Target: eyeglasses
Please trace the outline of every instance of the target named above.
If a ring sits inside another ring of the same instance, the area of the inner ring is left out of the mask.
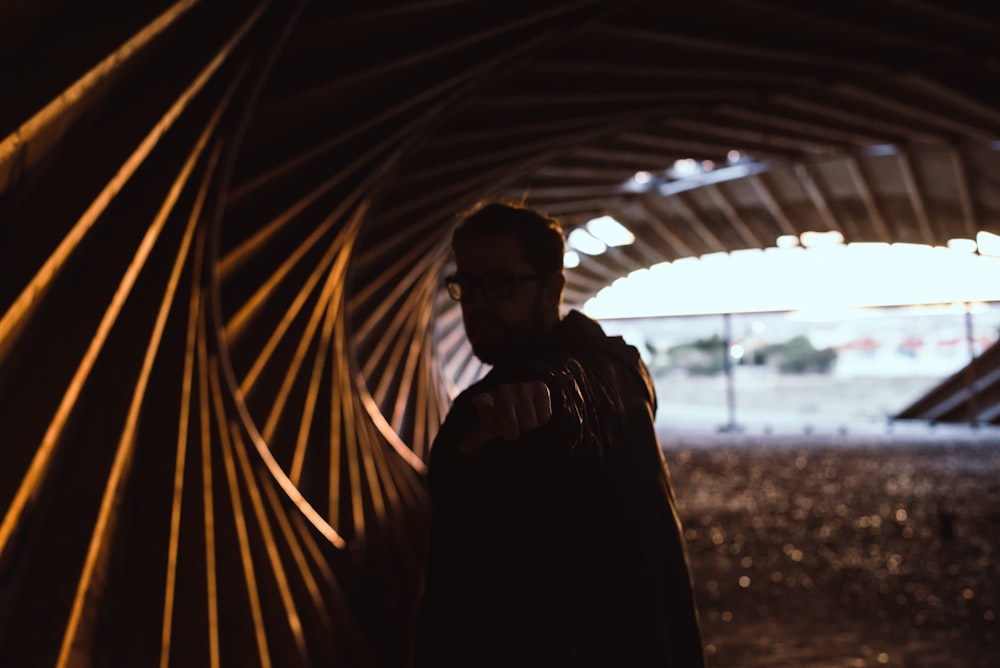
[[[458,274],[450,275],[445,278],[445,283],[449,296],[456,301],[462,300],[463,296],[468,297],[471,293],[476,292],[484,299],[491,300],[508,298],[512,294],[514,283],[518,281],[537,280],[540,276],[536,274],[520,274],[509,272],[493,272],[477,276]]]

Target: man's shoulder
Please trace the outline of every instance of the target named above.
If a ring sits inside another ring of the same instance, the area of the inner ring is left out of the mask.
[[[579,359],[585,363],[594,363],[601,359],[610,364],[621,364],[634,368],[641,368],[643,364],[638,349],[620,336],[607,336],[600,323],[575,310],[567,314],[562,320],[562,329],[557,340],[557,347],[568,356]]]

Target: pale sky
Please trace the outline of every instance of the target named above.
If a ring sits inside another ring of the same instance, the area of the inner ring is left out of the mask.
[[[835,310],[856,307],[989,301],[1000,301],[1000,256],[975,254],[965,250],[913,244],[843,243],[831,246],[754,249],[686,258],[641,269],[605,288],[585,304],[585,313],[597,319],[766,311]]]

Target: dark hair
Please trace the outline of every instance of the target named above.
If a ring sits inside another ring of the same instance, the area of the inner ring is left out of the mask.
[[[516,239],[524,255],[525,260],[541,275],[562,271],[565,243],[562,226],[557,218],[547,215],[522,202],[503,200],[492,200],[479,203],[460,216],[460,222],[453,232],[452,239],[453,247],[469,237],[485,235],[502,235]]]

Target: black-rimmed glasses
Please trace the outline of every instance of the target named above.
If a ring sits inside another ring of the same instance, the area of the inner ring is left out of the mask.
[[[535,280],[539,278],[539,274],[521,274],[510,272],[492,272],[476,276],[461,274],[448,275],[445,279],[445,284],[449,295],[453,300],[458,301],[471,293],[476,292],[484,299],[488,300],[508,298],[512,294],[514,283],[518,281]]]

